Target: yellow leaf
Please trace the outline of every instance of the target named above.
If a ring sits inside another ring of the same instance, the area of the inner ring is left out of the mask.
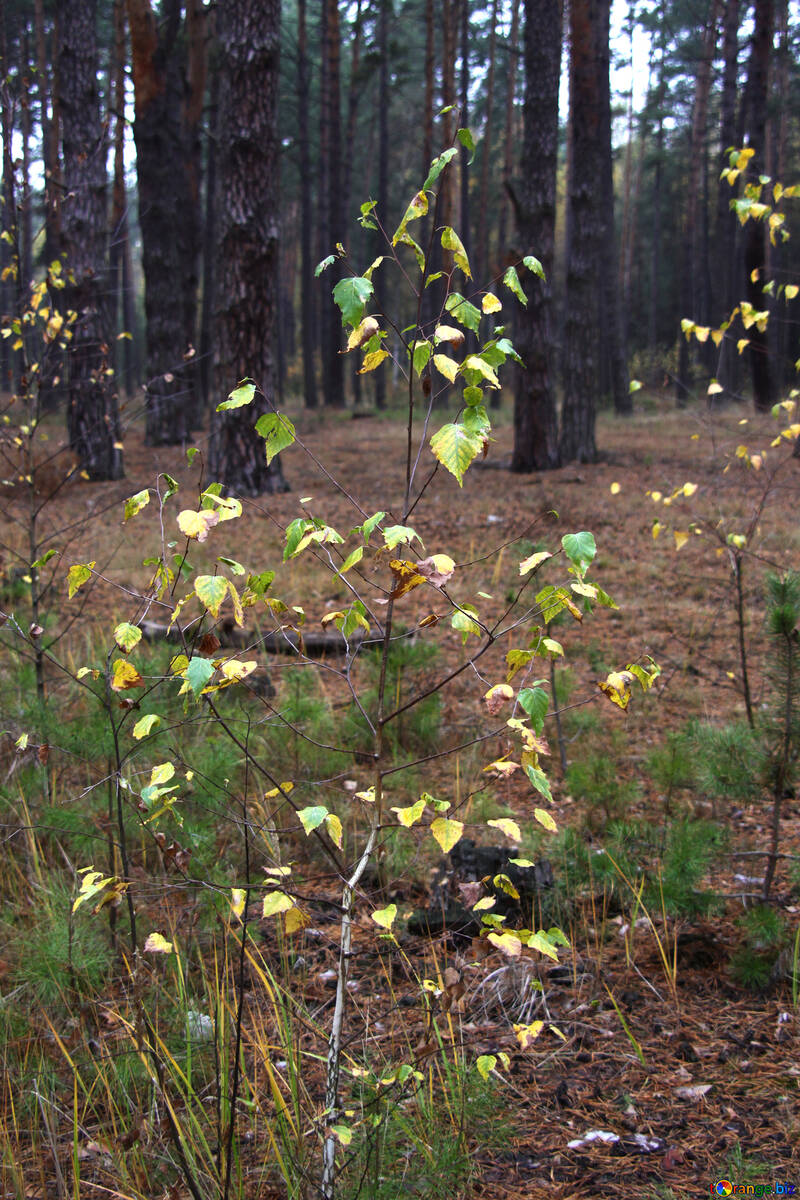
[[[720,329],[712,331],[711,336],[715,346],[719,348],[724,336],[724,331]]]
[[[346,350],[349,351],[360,346],[376,334],[379,330],[379,325],[377,320],[372,316],[367,316],[353,329],[348,338]]]
[[[144,944],[144,951],[153,953],[170,954],[173,952],[173,943],[169,942],[159,932],[152,932],[147,938]]]
[[[675,530],[674,533],[675,545],[676,551],[681,549],[685,543],[689,540],[689,533]]]
[[[432,834],[442,849],[443,853],[448,853],[455,846],[462,836],[464,827],[462,822],[445,818],[438,818],[431,823],[430,829]]]
[[[610,487],[610,491],[612,495],[616,495],[620,493],[621,489],[621,485],[616,481],[611,483]]]
[[[696,493],[698,486],[696,483],[687,482],[683,486],[682,490],[684,495],[689,497]]]
[[[380,348],[365,355],[362,366],[357,373],[359,374],[369,373],[378,367],[389,355],[386,350]]]
[[[416,565],[406,560],[399,560],[395,559],[390,561],[389,566],[395,578],[395,585],[390,594],[393,599],[399,598],[425,582],[425,577],[417,570]]]
[[[515,843],[521,842],[521,832],[519,826],[516,821],[508,818],[499,818],[494,820],[490,820],[486,822],[487,826],[499,829],[510,840]]]
[[[695,326],[694,331],[697,340],[704,344],[707,341],[710,333],[710,327]]]
[[[455,383],[459,367],[458,362],[443,354],[434,354],[433,359],[434,363],[440,373],[446,377],[451,383]]]
[[[340,819],[336,814],[328,813],[325,818],[325,823],[329,836],[340,851],[343,847],[342,837],[343,833],[343,827]]]
[[[502,683],[493,686],[485,693],[484,698],[488,711],[490,715],[495,715],[501,710],[505,703],[513,699],[514,692],[512,686]]]
[[[493,771],[504,777],[509,776],[520,769],[520,764],[504,759],[498,759],[488,764],[483,770],[487,772]]]
[[[481,303],[482,311],[487,314],[498,312],[502,309],[502,305],[498,298],[492,293],[488,292],[483,295]]]
[[[797,284],[787,284],[785,287],[785,295],[787,299],[793,299],[797,296],[800,289]]]
[[[144,680],[132,663],[118,658],[114,663],[111,684],[111,688],[116,691],[121,691],[142,686]]]
[[[290,897],[280,891],[269,892],[264,898],[262,910],[262,914],[264,918],[290,911],[294,906],[293,902]]]
[[[724,390],[722,386],[716,380],[712,380],[707,389],[707,394],[714,395],[721,394]]]
[[[286,912],[284,919],[284,929],[286,934],[290,935],[301,930],[310,923],[310,918],[297,907],[293,907]]]
[[[544,1021],[538,1020],[528,1024],[514,1024],[513,1028],[518,1040],[520,1047],[523,1051],[529,1048],[530,1044],[537,1039],[544,1026]]]
[[[534,811],[534,816],[538,823],[551,832],[557,832],[557,825],[550,813],[546,810],[537,807]]]
[[[391,811],[395,812],[399,823],[405,827],[409,828],[420,819],[426,807],[426,803],[423,799],[419,799],[414,805],[407,807],[392,807]]]
[[[494,931],[488,934],[487,940],[499,949],[505,954],[511,957],[517,957],[521,955],[522,944],[520,938],[511,933],[498,933]]]
[[[598,686],[612,703],[624,711],[627,709],[631,694],[628,684],[634,677],[628,672],[620,672],[612,671],[607,677],[605,681],[598,682]]]
[[[541,551],[533,554],[521,562],[519,566],[519,574],[522,575],[526,574],[548,558],[552,556],[551,552],[545,551]]]
[[[448,343],[455,348],[459,348],[464,343],[465,337],[464,332],[457,328],[445,325],[438,325],[434,332],[434,340],[437,344],[443,342]]]
[[[737,350],[740,355],[742,354],[744,349],[750,344],[748,339],[742,338],[737,341]]]
[[[235,917],[240,918],[244,912],[246,896],[246,890],[241,888],[233,888],[231,891],[231,908]]]
[[[177,522],[181,531],[186,537],[201,543],[207,539],[210,529],[218,523],[220,518],[217,512],[209,510],[203,510],[196,512],[189,510],[184,510],[177,516]]]

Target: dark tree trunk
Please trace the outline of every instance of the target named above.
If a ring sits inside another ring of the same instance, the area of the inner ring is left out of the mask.
[[[160,26],[149,0],[126,0],[130,31],[135,102],[134,138],[137,152],[137,175],[144,278],[147,355],[146,410],[146,442],[151,445],[182,443],[190,437],[192,401],[183,357],[187,350],[185,302],[184,297],[186,241],[185,227],[192,224],[192,205],[183,168],[185,153],[182,113],[184,74],[178,47],[181,13],[179,0],[168,0]]]
[[[708,108],[720,5],[720,0],[712,0],[703,43],[703,53],[697,68],[690,135],[688,179],[686,189],[686,211],[683,236],[681,282],[681,318],[701,319],[699,296],[703,269],[701,249],[702,199],[701,193],[702,175],[707,127]],[[676,398],[679,404],[685,403],[690,391],[691,349],[689,340],[682,335],[679,340],[678,377],[676,383]]]
[[[524,36],[525,97],[524,102],[524,130],[518,194],[513,193],[521,251],[538,256],[545,270],[546,282],[535,280],[527,287],[528,305],[520,314],[517,347],[525,366],[517,372],[514,412],[514,444],[511,469],[517,472],[551,469],[560,465],[553,370],[556,358],[552,327],[552,278],[554,259],[558,133],[558,99],[561,53],[561,28],[559,0],[524,0],[525,25]]]
[[[603,244],[605,217],[598,181],[602,174],[601,142],[603,135],[601,60],[597,47],[598,7],[606,0],[572,0],[570,10],[571,57],[570,68],[570,124],[572,143],[571,170],[568,182],[569,234],[567,253],[567,272],[563,402],[560,447],[562,461],[592,462],[596,458],[595,429],[600,358],[597,296],[602,292]]]
[[[747,128],[749,145],[755,152],[749,163],[749,178],[755,180],[764,172],[769,73],[775,9],[774,0],[756,0],[754,11],[754,25],[747,81]],[[744,230],[745,271],[747,300],[759,311],[769,306],[769,297],[764,293],[766,256],[766,225],[750,218]],[[750,343],[747,350],[750,361],[754,406],[759,413],[769,411],[775,401],[774,374],[769,352],[770,348],[768,331],[759,332],[754,324],[748,332]]]
[[[216,403],[222,402],[240,379],[252,376],[263,393],[251,406],[213,414],[208,464],[212,475],[234,493],[248,497],[286,489],[278,458],[267,467],[263,441],[254,430],[255,420],[273,403],[275,374],[273,340],[278,281],[278,176],[279,148],[277,121],[280,21],[279,0],[229,0],[218,10],[220,63],[220,126],[226,133],[220,144],[218,200],[217,289],[214,389]]]
[[[348,231],[352,228],[352,214],[351,210],[353,165],[355,156],[353,150],[356,144],[356,122],[360,97],[363,89],[361,74],[362,1],[357,0],[351,40],[350,80],[348,90],[345,144],[350,150],[345,156],[343,166],[343,210]],[[354,407],[360,407],[362,395],[362,378],[358,371],[360,366],[358,356],[350,355],[350,365],[352,393]],[[365,231],[360,226],[355,235],[359,254],[363,245]]]
[[[114,154],[110,257],[111,294],[115,311],[115,327],[129,335],[122,339],[117,357],[119,373],[128,396],[132,396],[135,387],[134,364],[134,330],[135,318],[131,283],[129,227],[124,173],[125,91],[125,73],[126,49],[124,0],[114,0]]]
[[[657,346],[661,331],[660,319],[662,291],[661,286],[662,195],[663,166],[664,162],[664,101],[666,88],[665,77],[665,58],[663,42],[660,49],[657,95],[657,125],[655,139],[653,178],[651,198],[652,212],[651,220],[650,275],[650,287],[648,311],[648,345],[653,348]]]
[[[492,127],[493,119],[497,16],[498,12],[498,0],[492,0],[490,15],[490,28],[489,57],[486,84],[486,107],[484,131],[481,146],[481,166],[478,213],[477,248],[475,277],[481,285],[488,278],[488,249],[489,227],[488,196],[489,172],[492,144]]]
[[[514,113],[516,82],[518,67],[517,59],[519,30],[519,0],[512,0],[512,13],[508,52],[504,141],[503,181],[504,187],[500,200],[500,211],[498,231],[498,267],[504,267],[507,251],[507,225],[510,200],[508,192],[512,174],[514,139]]]
[[[123,477],[122,450],[118,420],[117,397],[110,384],[106,318],[103,303],[107,273],[107,223],[104,132],[101,124],[97,77],[96,0],[62,0],[60,7],[59,80],[63,143],[65,198],[62,208],[63,241],[69,282],[64,292],[65,307],[77,313],[67,357],[68,427],[70,446],[90,480],[117,479]]]
[[[212,341],[215,289],[216,217],[218,149],[220,129],[219,122],[219,71],[214,57],[210,74],[208,110],[208,131],[205,170],[205,186],[202,255],[202,297],[199,340],[199,368],[200,386],[204,409],[208,408],[211,399],[213,371],[213,346]],[[209,54],[216,55],[216,40],[213,36]]]
[[[460,124],[465,127],[469,127],[469,56],[470,34],[470,0],[461,0],[460,51]],[[469,257],[471,248],[469,177],[469,151],[462,145],[459,152],[460,176],[460,237]]]
[[[723,33],[723,72],[720,102],[720,150],[717,167],[718,175],[714,240],[715,303],[712,319],[716,326],[727,319],[736,304],[737,258],[737,219],[730,206],[733,192],[727,180],[719,175],[729,165],[727,151],[736,145],[736,114],[739,71],[739,33],[740,11],[739,0],[726,0]],[[730,397],[735,390],[738,371],[738,355],[735,348],[739,327],[730,329],[720,345],[717,379],[726,391],[720,395]]]
[[[322,53],[324,68],[321,100],[324,128],[321,151],[322,171],[319,202],[325,213],[326,240],[323,255],[329,255],[342,237],[340,75],[340,40],[338,0],[323,0],[324,19]],[[340,313],[331,299],[330,290],[341,276],[341,266],[338,258],[325,276],[328,292],[323,298],[321,324],[322,375],[325,404],[339,409],[345,405],[343,357],[340,353],[342,337]]]
[[[601,143],[599,149],[601,160],[601,174],[600,179],[603,228],[601,243],[603,257],[598,326],[602,331],[600,342],[601,357],[605,360],[605,367],[600,369],[616,412],[621,415],[629,415],[633,412],[632,398],[629,390],[620,306],[618,259],[614,209],[614,192],[611,117],[609,33],[610,29],[610,0],[599,0],[595,14],[597,24],[595,33],[598,77],[601,107]]]
[[[307,408],[317,408],[318,400],[316,385],[312,255],[312,201],[308,119],[310,96],[309,64],[307,50],[306,0],[298,0],[297,90],[299,167],[300,171],[301,313],[304,403]]]
[[[42,151],[45,176],[45,257],[48,264],[56,258],[61,249],[61,233],[60,210],[61,196],[58,148],[59,141],[58,110],[54,94],[52,112],[48,112],[49,89],[48,82],[50,76],[44,13],[44,0],[35,0],[35,16],[37,59],[37,87],[40,104],[40,119],[42,131]]]
[[[183,307],[185,358],[184,372],[190,407],[189,426],[201,424],[203,407],[200,392],[200,373],[195,349],[198,338],[198,300],[200,262],[203,239],[201,208],[202,169],[203,163],[201,128],[205,102],[209,52],[209,11],[201,0],[188,0],[185,4],[185,54],[181,52],[180,63],[185,73],[182,80],[181,121],[183,155],[181,184],[184,191],[185,215],[178,228],[179,246],[182,268],[181,293]]]
[[[379,223],[385,231],[390,232],[389,207],[389,32],[390,0],[380,0],[378,28],[379,82],[378,109],[378,172],[377,215]],[[386,372],[378,369],[375,373],[375,403],[378,410],[386,408]],[[386,287],[387,275],[383,272],[378,272],[376,283],[376,299],[378,311],[385,313],[388,299]],[[383,252],[384,240],[378,231],[375,235],[375,256]]]

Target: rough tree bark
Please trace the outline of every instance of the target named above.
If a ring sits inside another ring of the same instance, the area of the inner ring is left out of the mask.
[[[332,253],[336,244],[342,240],[340,75],[340,37],[338,0],[323,0],[322,56],[323,62],[321,97],[321,181],[319,203],[324,213],[325,242],[322,257]],[[323,298],[321,318],[321,347],[323,392],[326,405],[339,408],[345,405],[343,357],[340,353],[342,338],[340,314],[328,292]],[[338,258],[324,277],[329,290],[341,276],[341,266]]]
[[[129,334],[122,340],[117,359],[127,395],[132,397],[135,385],[134,352],[134,304],[127,200],[124,175],[125,87],[126,39],[124,0],[115,0],[113,13],[114,29],[114,58],[113,79],[114,141],[110,260],[110,280],[115,316],[114,326]]]
[[[316,386],[312,254],[311,238],[312,230],[312,202],[308,120],[310,97],[309,63],[307,45],[306,0],[298,0],[298,31],[296,87],[298,108],[298,142],[300,175],[301,311],[304,403],[307,408],[316,408],[318,401]]]
[[[101,124],[97,73],[96,0],[63,0],[60,6],[59,70],[60,106],[62,124],[65,197],[62,206],[62,229],[68,284],[64,291],[65,307],[77,313],[67,357],[67,422],[70,445],[89,480],[119,479],[123,474],[122,445],[119,431],[117,398],[108,375],[109,356],[103,300],[106,275],[107,225],[104,130]]]
[[[754,153],[749,164],[748,178],[755,180],[764,172],[769,73],[775,13],[774,0],[756,0],[754,8],[754,26],[748,70],[746,102],[748,142]],[[766,228],[765,223],[750,219],[744,231],[744,253],[747,300],[759,311],[769,307],[769,297],[764,294],[766,257]],[[775,401],[774,373],[770,357],[770,343],[768,331],[760,332],[754,324],[748,332],[750,342],[747,351],[749,357],[755,410],[761,412],[769,411]]]
[[[238,495],[251,496],[287,489],[278,458],[267,466],[263,440],[255,433],[254,422],[274,399],[273,337],[278,283],[278,149],[277,112],[280,27],[280,0],[229,0],[217,11],[219,26],[221,127],[226,133],[220,148],[218,201],[217,286],[214,391],[217,402],[222,401],[241,378],[251,376],[263,393],[251,406],[214,414],[209,445],[209,466],[212,476]]]
[[[497,16],[498,12],[498,0],[493,0],[490,12],[490,30],[489,53],[486,86],[486,106],[484,130],[481,145],[481,168],[479,194],[476,269],[476,278],[480,283],[488,278],[488,257],[489,223],[488,203],[489,169],[492,145],[492,126],[493,122]]]
[[[178,42],[181,22],[181,0],[167,0],[160,22],[149,0],[126,0],[130,32],[135,104],[134,138],[137,154],[137,175],[144,278],[147,353],[146,416],[146,442],[151,445],[182,443],[190,437],[192,401],[184,359],[187,348],[184,284],[187,226],[191,224],[192,203],[183,166],[186,154],[181,110],[185,79]]]
[[[603,133],[602,90],[596,41],[599,0],[572,0],[570,7],[571,58],[570,65],[570,123],[572,146],[570,177],[568,181],[568,227],[566,309],[564,363],[564,391],[560,447],[562,461],[592,462],[596,457],[595,432],[599,363],[598,294],[602,289],[604,214],[598,182],[602,172],[600,146]]]
[[[379,83],[378,98],[378,170],[377,215],[379,223],[387,233],[391,233],[389,224],[389,34],[390,0],[380,0],[378,26]],[[374,372],[375,406],[380,410],[386,408],[386,372],[381,370]],[[376,283],[376,299],[378,311],[386,312],[388,299],[386,273],[378,272]],[[383,237],[378,231],[375,236],[375,256],[380,255],[384,249]]]
[[[526,367],[517,373],[514,412],[514,443],[511,471],[528,472],[560,466],[554,384],[555,349],[552,325],[552,279],[554,256],[558,135],[558,99],[561,53],[560,0],[524,0],[525,25],[524,38],[525,97],[524,102],[524,130],[518,193],[512,190],[521,252],[535,254],[543,264],[547,282],[535,281],[528,289],[528,304],[520,316],[516,345]]]
[[[504,142],[503,181],[504,193],[500,198],[500,211],[498,231],[498,266],[504,266],[507,247],[508,212],[510,201],[508,190],[512,178],[514,139],[513,135],[516,82],[518,68],[519,0],[512,0],[512,10],[508,49]]]

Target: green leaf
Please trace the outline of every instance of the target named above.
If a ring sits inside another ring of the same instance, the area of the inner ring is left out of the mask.
[[[413,367],[419,377],[422,372],[430,360],[432,349],[431,345],[429,341],[415,342],[413,353]]]
[[[432,161],[430,169],[422,190],[426,191],[431,188],[447,165],[458,152],[456,147],[450,147]]]
[[[372,533],[387,514],[383,511],[378,511],[370,517],[359,528],[367,544]]]
[[[69,568],[67,576],[68,590],[68,598],[72,598],[76,593],[92,576],[92,570],[97,563],[93,560],[90,564],[75,564]]]
[[[513,293],[520,301],[523,305],[527,305],[527,298],[521,286],[516,269],[511,265],[506,271],[503,277],[503,282]]]
[[[509,683],[519,671],[530,664],[535,657],[535,652],[531,650],[513,649],[506,654],[506,663],[508,668],[506,679]]]
[[[200,601],[215,618],[219,615],[220,607],[228,592],[229,585],[227,580],[221,576],[200,575],[195,578],[194,591]]]
[[[268,466],[277,454],[293,444],[295,440],[295,428],[292,422],[281,413],[267,413],[260,416],[255,425],[256,432],[265,439],[266,459]]]
[[[421,798],[412,805],[408,807],[392,807],[391,811],[395,812],[399,823],[408,829],[421,818],[424,812],[426,805],[426,801]]]
[[[543,688],[536,686],[535,687],[522,689],[518,696],[518,701],[531,720],[531,724],[537,734],[541,735],[544,725],[544,721],[549,705],[549,695]]]
[[[594,537],[591,532],[582,531],[577,533],[564,535],[561,540],[565,553],[576,568],[582,572],[586,570],[596,555],[596,545]]]
[[[498,351],[511,358],[518,363],[522,365],[522,360],[509,339],[504,336],[496,342],[495,347]]]
[[[524,768],[527,775],[534,788],[541,794],[552,804],[553,800],[548,779],[545,774],[540,768],[527,764]]]
[[[469,263],[465,248],[460,238],[452,228],[448,226],[443,229],[441,236],[441,242],[442,248],[453,252],[454,262],[468,278],[472,277]]]
[[[32,563],[30,569],[33,570],[40,570],[53,557],[59,552],[56,549],[52,548],[47,550],[45,554]]]
[[[359,545],[347,556],[339,571],[340,575],[344,574],[359,562],[363,558],[364,547]]]
[[[377,230],[378,228],[372,214],[378,202],[374,200],[361,203],[360,210],[360,215],[358,219],[363,228]],[[319,267],[316,272],[319,273]]]
[[[335,260],[335,256],[332,254],[325,257],[315,268],[315,277],[319,277]],[[363,211],[363,206],[362,207],[362,213]]]
[[[488,1081],[490,1075],[494,1070],[497,1064],[497,1059],[495,1055],[490,1054],[479,1056],[476,1061],[476,1068],[484,1081]]]
[[[491,430],[491,425],[485,407],[481,404],[477,404],[467,408],[462,417],[461,422],[467,431],[483,439],[489,436]]]
[[[150,501],[150,494],[149,489],[145,489],[133,495],[126,500],[124,508],[124,521],[128,520],[139,513]]]
[[[459,485],[463,487],[463,476],[472,462],[483,449],[483,439],[471,432],[461,423],[445,424],[431,439],[430,445],[435,457],[456,479]]]
[[[469,386],[464,389],[463,396],[464,401],[467,406],[474,406],[482,403],[483,399],[483,392],[481,388],[476,386]]]
[[[445,309],[460,323],[474,332],[478,333],[482,314],[479,309],[457,292],[451,292],[445,302]]]
[[[387,548],[391,550],[400,544],[406,543],[410,543],[416,538],[424,548],[422,540],[413,528],[401,525],[394,525],[385,528],[383,531],[384,541]]]
[[[281,891],[273,891],[264,896],[262,909],[262,916],[266,918],[286,912],[294,908],[294,903],[290,897]]]
[[[127,622],[122,622],[115,627],[114,634],[114,638],[117,645],[120,650],[127,653],[135,647],[141,639],[142,635],[141,629]]]
[[[178,492],[179,488],[178,482],[169,474],[163,471],[162,476],[167,485],[167,489],[164,494],[163,498],[165,501]]]
[[[219,556],[217,561],[229,567],[234,575],[241,576],[246,573],[245,567],[238,561],[225,556]]]
[[[527,255],[523,259],[524,266],[544,281],[546,278],[542,263],[535,257],[531,255]]]
[[[463,364],[463,369],[477,372],[485,380],[495,389],[499,389],[500,385],[497,376],[491,366],[479,355],[471,355],[466,358]]]
[[[225,411],[239,408],[251,404],[254,398],[256,388],[253,380],[245,379],[239,383],[233,391],[229,394],[228,399],[215,406],[217,411]]]
[[[451,618],[451,627],[462,634],[462,643],[465,644],[469,635],[480,636],[481,631],[480,627],[470,614],[477,612],[472,605],[464,604],[461,609],[455,611]]]
[[[202,657],[191,657],[184,673],[185,678],[195,695],[199,695],[214,673],[215,669],[212,662]]]
[[[423,189],[413,197],[392,239],[392,245],[395,246],[400,242],[404,240],[403,236],[406,232],[406,228],[409,222],[420,218],[426,215],[428,211],[428,198]]]
[[[397,237],[397,243],[409,246],[413,251],[420,271],[424,273],[425,267],[425,255],[418,243],[414,239],[407,230],[403,230],[401,234]]]
[[[338,281],[333,290],[333,298],[342,313],[342,324],[355,326],[359,323],[363,316],[366,303],[374,293],[374,287],[371,281],[362,277],[351,277]]]
[[[457,137],[462,146],[470,153],[470,157],[467,165],[471,165],[474,160],[476,147],[471,131],[467,128],[460,128],[457,132]]]
[[[297,815],[304,829],[307,836],[315,829],[323,823],[328,815],[328,809],[322,805],[307,807],[297,811]]]
[[[156,726],[160,724],[161,718],[156,714],[150,713],[140,718],[134,725],[132,732],[135,739],[140,740],[149,735]]]

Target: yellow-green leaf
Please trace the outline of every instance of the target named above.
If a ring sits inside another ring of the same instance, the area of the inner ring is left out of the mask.
[[[490,1075],[497,1065],[497,1059],[495,1055],[480,1055],[476,1061],[476,1068],[483,1079],[487,1082]]]
[[[501,311],[502,305],[498,298],[493,293],[487,292],[482,298],[481,306],[484,313],[489,314]]]
[[[205,607],[214,617],[218,617],[221,605],[228,593],[230,582],[221,576],[200,575],[195,578],[194,591],[198,598]]]
[[[522,943],[520,938],[513,934],[508,932],[500,933],[493,931],[488,934],[487,940],[499,949],[505,954],[511,957],[517,957],[521,955]]]
[[[96,564],[93,560],[91,563],[81,564],[75,564],[69,568],[67,577],[68,587],[68,598],[72,598],[76,593],[92,576],[92,571]]]
[[[448,250],[452,251],[455,264],[461,269],[465,276],[471,279],[471,271],[466,251],[461,240],[451,227],[446,227],[442,232],[441,241],[442,248]]]
[[[430,445],[435,457],[456,479],[462,487],[464,473],[483,448],[483,438],[470,432],[461,423],[445,424],[431,439]]]
[[[407,807],[392,807],[391,811],[395,812],[399,823],[408,829],[419,820],[424,812],[427,803],[423,799],[419,799],[414,805]]]
[[[125,501],[124,512],[124,521],[128,520],[139,513],[150,501],[150,494],[149,489],[144,489],[130,497]]]
[[[373,316],[367,316],[351,331],[347,342],[346,351],[350,351],[362,345],[366,341],[373,337],[379,330],[379,325],[377,319]]]
[[[434,364],[440,373],[446,377],[451,383],[455,383],[459,367],[458,363],[447,355],[438,353],[433,356]]]
[[[397,905],[393,903],[384,908],[371,913],[371,918],[376,924],[385,929],[390,930],[397,914]]]
[[[142,635],[141,629],[127,622],[122,622],[114,629],[114,638],[117,645],[120,650],[127,653],[135,647],[141,639]]]
[[[235,389],[233,389],[226,400],[217,405],[217,411],[224,411],[234,409],[248,405],[252,402],[255,395],[255,385],[251,380],[245,379],[239,383]]]
[[[343,829],[341,820],[336,814],[328,813],[325,818],[325,824],[330,837],[339,850],[343,850]]]
[[[557,832],[557,826],[555,821],[548,811],[537,807],[534,811],[534,816],[538,823],[551,832]]]
[[[519,574],[524,575],[528,573],[544,561],[552,556],[551,552],[547,551],[540,551],[531,555],[520,563],[519,568]]]
[[[134,725],[132,732],[135,739],[140,740],[149,735],[156,726],[160,724],[161,718],[156,714],[150,713],[140,718]]]
[[[307,836],[323,822],[328,815],[328,809],[323,806],[310,806],[297,811],[297,816],[302,824]]]
[[[262,911],[263,918],[265,918],[287,912],[293,908],[294,904],[291,898],[282,891],[274,891],[269,893],[264,897]]]
[[[357,374],[363,374],[368,373],[376,369],[385,359],[389,357],[389,352],[382,348],[366,353],[361,367]]]
[[[443,818],[438,818],[431,823],[430,829],[432,834],[442,849],[443,853],[448,853],[459,841],[463,833],[464,826],[460,821]]]

